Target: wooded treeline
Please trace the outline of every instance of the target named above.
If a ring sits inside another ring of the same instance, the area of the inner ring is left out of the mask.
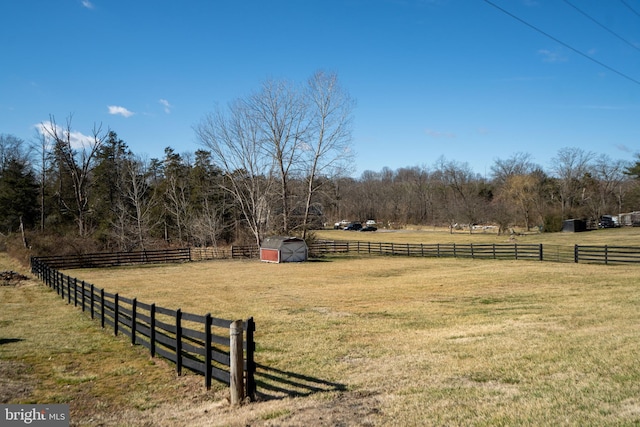
[[[333,74],[316,73],[303,86],[281,81],[266,81],[258,91],[204,117],[193,129],[203,148],[193,153],[180,153],[168,146],[162,158],[147,159],[132,152],[116,132],[96,126],[88,137],[72,129],[72,115],[62,127],[51,116],[30,144],[12,135],[0,134],[0,233],[5,236],[22,231],[25,238],[34,240],[41,236],[75,236],[95,243],[93,249],[125,251],[171,245],[213,246],[232,243],[256,243],[269,234],[293,234],[306,237],[309,231],[344,219],[355,221],[374,219],[384,226],[400,227],[406,224],[453,227],[457,224],[496,225],[502,232],[512,227],[560,231],[563,218],[598,219],[601,215],[640,210],[640,159],[630,163],[576,148],[560,148],[547,171],[532,161],[528,153],[516,153],[508,158],[496,159],[487,177],[474,172],[467,163],[441,158],[429,165],[365,172],[358,177],[348,176],[355,157],[351,149],[351,117],[354,104]]]

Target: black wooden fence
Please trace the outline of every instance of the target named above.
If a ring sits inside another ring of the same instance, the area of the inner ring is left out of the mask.
[[[233,385],[232,373],[239,372],[243,376],[238,383],[243,384],[243,390],[232,390],[232,400],[241,400],[245,395],[254,401],[256,390],[255,375],[256,367],[254,356],[255,346],[254,337],[255,325],[252,317],[241,323],[245,335],[240,352],[245,353],[238,357],[234,352],[232,325],[233,321],[213,317],[209,314],[199,315],[161,307],[107,292],[83,281],[63,274],[47,263],[53,257],[43,258],[34,258],[30,259],[32,272],[54,290],[69,304],[80,307],[83,312],[88,312],[92,319],[98,319],[102,328],[111,328],[115,335],[123,334],[131,339],[131,343],[142,345],[148,348],[152,357],[157,355],[167,359],[175,364],[178,375],[186,368],[205,376],[205,387],[210,390],[212,379]],[[234,360],[240,360],[241,366],[233,366]]]
[[[57,256],[39,257],[38,260],[51,268],[56,269],[96,268],[137,264],[186,262],[191,261],[191,252],[190,248],[178,248],[176,249],[153,250],[130,252],[100,253],[94,253],[65,256]]]
[[[574,252],[574,262],[609,264],[617,264],[640,263],[640,247],[616,246],[611,246],[607,245],[603,246],[596,246],[576,245]]]
[[[543,260],[543,246],[538,244],[412,244],[350,241],[319,241],[311,244],[309,250],[313,256],[321,256],[326,254],[341,253],[374,254],[381,255],[427,257],[453,257],[487,259],[522,259]]]
[[[449,257],[482,259],[527,260],[559,262],[611,264],[634,263],[640,263],[640,247],[618,246],[593,246],[581,245],[567,246],[555,245],[507,243],[501,244],[496,243],[436,244],[387,243],[379,242],[346,241],[315,241],[309,245],[309,253],[311,257],[319,257],[329,254],[364,254],[398,256],[429,257]],[[254,258],[258,256],[259,250],[254,244],[247,246],[234,246],[232,250],[232,258]]]

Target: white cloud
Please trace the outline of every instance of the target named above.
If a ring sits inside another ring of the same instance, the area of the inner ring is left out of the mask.
[[[164,108],[164,110],[166,114],[170,114],[172,106],[171,105],[166,99],[160,99],[159,102]]]
[[[88,0],[82,0],[82,6],[88,9],[94,9],[94,5]]]
[[[50,121],[48,121],[39,123],[34,126],[40,134],[50,139],[51,137],[51,131],[58,135],[58,137],[66,141],[67,137],[67,130],[64,128],[56,124],[55,125]],[[94,140],[92,136],[85,135],[77,131],[71,131],[68,136],[68,138],[72,148],[77,149],[81,149],[88,145],[92,144]]]
[[[109,114],[114,115],[121,115],[126,118],[130,117],[136,113],[130,111],[124,107],[120,106],[108,106]]]
[[[455,138],[456,136],[454,133],[437,131],[430,129],[426,129],[425,132],[428,135],[434,138]]]
[[[540,49],[539,51],[538,49],[538,54],[542,56],[544,62],[554,63],[567,61],[567,58],[562,55],[562,54],[558,52],[554,52],[546,49]]]

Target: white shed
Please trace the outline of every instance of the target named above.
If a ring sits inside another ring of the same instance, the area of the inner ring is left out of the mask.
[[[307,260],[308,254],[308,249],[304,240],[296,237],[273,236],[265,239],[260,248],[260,260],[266,262],[282,263],[283,262],[302,262]]]

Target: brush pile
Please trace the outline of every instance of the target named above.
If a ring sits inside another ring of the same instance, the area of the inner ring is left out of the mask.
[[[12,271],[0,271],[0,286],[17,286],[21,281],[28,280],[28,277],[16,272]]]

